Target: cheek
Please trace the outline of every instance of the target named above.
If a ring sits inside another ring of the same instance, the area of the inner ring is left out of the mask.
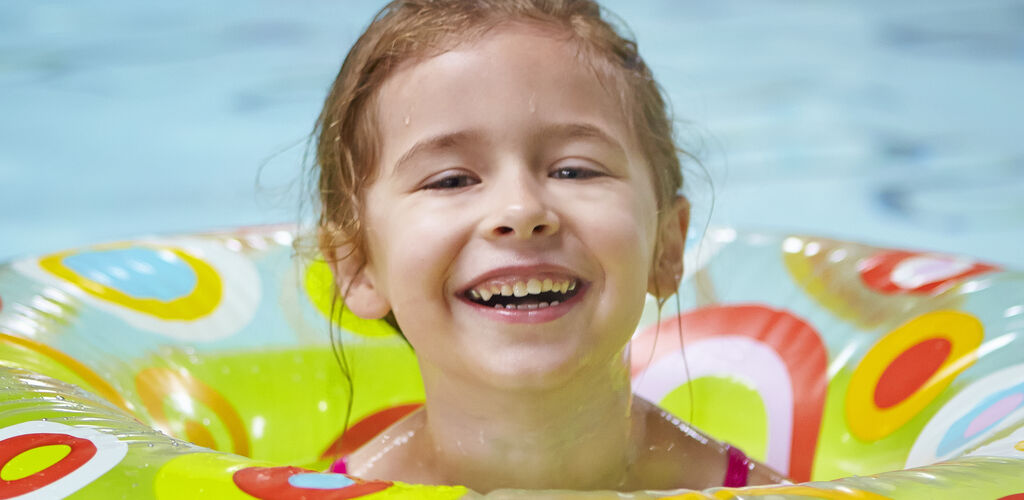
[[[603,214],[594,221],[595,225],[599,230],[595,231],[594,238],[609,254],[619,258],[612,262],[618,266],[639,269],[639,274],[645,277],[653,256],[656,231],[656,214],[653,203],[632,194],[623,198],[620,203],[610,204]]]
[[[605,203],[603,209],[589,210],[588,245],[601,262],[609,294],[605,296],[609,302],[605,306],[619,308],[639,304],[641,308],[646,296],[649,272],[652,264],[656,234],[656,211],[653,201],[643,199],[632,192],[619,198],[617,203]]]
[[[445,280],[458,247],[459,235],[457,231],[452,231],[452,219],[444,217],[421,215],[433,212],[395,205],[393,209],[377,213],[370,221],[373,225],[375,256],[383,256],[377,262],[376,270],[381,278],[380,289],[388,298],[397,315],[401,315],[407,307],[421,303],[423,299],[437,297],[445,294]]]

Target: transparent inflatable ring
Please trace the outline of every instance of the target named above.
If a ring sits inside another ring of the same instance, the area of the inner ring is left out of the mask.
[[[323,261],[293,261],[293,229],[286,227],[257,227],[228,232],[139,239],[14,260],[0,266],[0,498],[299,499],[399,498],[468,499],[484,497],[737,499],[760,498],[894,499],[975,498],[1024,499],[1024,274],[966,257],[901,249],[886,249],[822,238],[715,229],[694,249],[679,293],[684,310],[676,311],[671,300],[659,313],[651,300],[632,343],[634,392],[719,438],[792,477],[799,484],[629,493],[502,491],[481,495],[464,487],[412,485],[327,472],[328,466],[422,404],[423,395],[415,360],[405,343],[384,321],[363,321],[350,314],[332,317],[331,275]],[[347,429],[340,429],[350,402],[325,332],[333,320],[343,340],[357,391]],[[677,327],[684,331],[687,367],[676,335]]]

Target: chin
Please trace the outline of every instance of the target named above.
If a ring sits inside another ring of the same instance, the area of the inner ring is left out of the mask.
[[[515,348],[505,349],[498,355],[489,355],[482,359],[474,359],[470,364],[477,375],[485,375],[479,379],[489,385],[501,390],[544,391],[568,386],[573,379],[583,375],[594,368],[586,363],[587,358],[593,359],[592,355],[581,353],[576,350],[556,350],[549,346],[516,346]]]

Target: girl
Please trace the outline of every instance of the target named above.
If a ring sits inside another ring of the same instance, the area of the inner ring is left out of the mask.
[[[347,458],[347,471],[358,476],[432,484],[463,484],[483,493],[498,488],[588,489],[624,490],[689,488],[774,482],[782,478],[731,447],[713,441],[631,393],[627,349],[648,292],[663,300],[677,289],[689,213],[670,122],[658,88],[631,41],[622,37],[602,17],[599,6],[588,0],[396,0],[383,9],[352,48],[330,92],[318,123],[317,160],[320,198],[320,247],[334,271],[337,288],[349,309],[362,318],[392,318],[416,352],[427,398],[423,407]]]

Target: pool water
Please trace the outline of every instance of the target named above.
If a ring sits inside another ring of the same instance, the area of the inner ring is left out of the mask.
[[[694,234],[708,223],[819,234],[889,245],[975,255],[998,264],[1024,266],[1024,47],[1024,1],[817,2],[772,0],[696,2],[619,0],[605,3],[632,27],[644,56],[673,102],[682,144],[703,161],[688,167],[689,192],[695,203]],[[0,8],[0,259],[142,234],[200,230],[298,220],[305,144],[325,93],[347,49],[379,6],[353,1],[188,0],[154,5],[120,0],[69,2],[6,0]]]

